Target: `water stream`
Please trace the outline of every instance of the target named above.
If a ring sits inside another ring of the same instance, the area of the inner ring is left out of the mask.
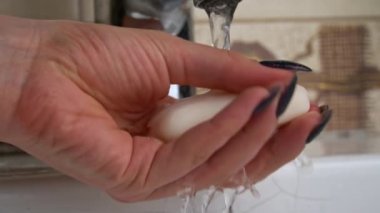
[[[213,47],[221,49],[230,50],[231,45],[230,44],[230,32],[231,16],[230,18],[227,14],[223,14],[216,12],[210,12],[209,17],[210,26],[211,34],[211,38]]]
[[[259,198],[260,194],[247,176],[245,169],[243,169],[230,179],[229,182],[240,187],[234,188],[219,188],[215,186],[211,186],[200,199],[200,205],[197,205],[196,195],[193,188],[189,187],[182,191],[179,197],[182,199],[181,213],[208,213],[210,205],[216,197],[217,193],[221,192],[223,195],[224,208],[222,213],[233,213],[233,206],[237,196],[243,193],[247,192],[251,194],[253,198]],[[211,39],[213,47],[226,50],[230,50],[231,46],[230,41],[230,28],[236,6],[226,3],[224,4],[219,4],[212,7],[204,8],[209,16]],[[301,155],[300,157],[296,159],[295,163],[298,168],[310,168],[311,162],[309,159]]]
[[[218,4],[211,7],[205,8],[209,18],[211,37],[213,47],[226,50],[230,50],[231,45],[230,42],[230,26],[233,18],[233,14],[236,7],[236,5],[231,6],[230,4],[226,3],[222,4]],[[245,169],[243,169],[229,181],[237,185],[242,185],[238,188],[230,188],[220,189],[214,186],[210,187],[202,199],[201,208],[199,212],[203,213],[207,213],[208,208],[214,197],[217,191],[222,191],[224,196],[224,201],[225,207],[223,213],[233,213],[233,205],[235,201],[237,195],[244,192],[247,190],[249,190],[255,198],[259,194],[248,180]],[[182,195],[183,203],[181,213],[195,213],[194,210],[195,205],[191,205],[191,201],[194,201],[193,196],[191,192],[193,190],[188,190],[189,193]]]
[[[233,206],[237,196],[243,193],[247,192],[251,194],[253,198],[260,198],[260,194],[247,176],[245,169],[243,169],[230,179],[229,182],[240,186],[236,188],[220,188],[213,186],[206,190],[205,194],[201,198],[201,203],[199,209],[196,203],[194,190],[191,187],[184,190],[180,197],[183,202],[181,213],[208,213],[210,205],[216,197],[217,193],[222,192],[224,199],[224,209],[221,213],[233,213]],[[233,19],[233,15],[238,1],[230,0],[225,3],[217,4],[212,7],[204,8],[208,14],[211,34],[211,39],[213,47],[226,50],[230,50],[231,46],[230,41],[230,27]],[[312,166],[312,162],[308,158],[301,154],[295,161],[296,167],[301,169],[301,171],[311,170]]]

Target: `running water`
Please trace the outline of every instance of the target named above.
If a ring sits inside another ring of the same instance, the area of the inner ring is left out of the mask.
[[[233,19],[234,12],[239,1],[227,1],[227,2],[216,4],[211,7],[205,8],[209,18],[211,34],[211,38],[213,47],[226,50],[230,50],[231,46],[230,39],[230,29],[231,23]],[[203,199],[201,209],[201,213],[206,213],[209,206],[214,197],[215,193],[219,190],[223,192],[225,206],[224,213],[233,213],[233,205],[236,199],[236,196],[248,190],[252,194],[253,198],[259,196],[257,191],[250,182],[247,176],[245,169],[242,169],[239,173],[230,179],[230,182],[236,185],[242,185],[238,188],[231,188],[219,189],[214,186],[210,187],[207,192]]]
[[[215,186],[211,186],[207,191],[202,200],[201,211],[201,213],[207,213],[208,208],[215,195],[218,190]]]
[[[223,0],[214,5],[209,6],[204,8],[208,14],[210,26],[211,34],[211,38],[213,47],[226,50],[230,50],[231,46],[230,41],[230,29],[231,23],[233,19],[233,15],[237,5],[240,0],[236,1],[236,0],[223,2]],[[200,213],[207,213],[208,208],[214,197],[217,191],[222,191],[224,196],[225,208],[223,213],[233,213],[233,205],[236,199],[236,196],[248,190],[252,195],[254,197],[258,197],[259,193],[258,192],[249,181],[245,169],[243,169],[236,175],[230,179],[230,182],[236,185],[242,185],[238,188],[229,188],[221,189],[211,186],[207,191],[202,200],[201,208]],[[195,201],[192,198],[193,194],[192,190],[187,189],[187,193],[182,194],[183,205],[180,213],[193,213],[194,209],[194,205],[191,205],[191,201]]]
[[[199,213],[193,208],[195,208],[194,203],[195,192],[193,187],[187,187],[177,193],[177,196],[180,198],[182,203],[180,212],[183,213]]]
[[[231,46],[230,39],[230,28],[236,6],[237,5],[232,6],[226,3],[221,3],[223,4],[218,4],[213,7],[206,8],[206,11],[209,17],[210,28],[211,32],[211,38],[213,47],[226,50],[230,50]],[[236,199],[236,196],[241,193],[248,189],[251,191],[254,191],[249,183],[246,173],[245,169],[243,169],[230,180],[233,184],[242,185],[243,190],[227,188],[222,190],[224,198],[225,206],[223,213],[233,213],[233,205]],[[204,199],[202,207],[203,205],[202,213],[206,213],[207,209],[211,202],[216,191],[215,187],[209,188],[209,196]]]
[[[223,213],[233,213],[233,206],[237,196],[243,193],[247,192],[251,194],[253,198],[260,198],[260,194],[258,191],[249,179],[244,168],[228,181],[234,185],[238,185],[241,187],[233,188],[220,188],[213,186],[209,188],[201,199],[200,210],[196,209],[194,188],[190,187],[184,189],[179,195],[183,203],[180,213],[207,213],[211,204],[215,198],[217,192],[222,192],[224,197],[224,208]],[[202,6],[202,8],[206,10],[209,18],[211,34],[211,38],[213,47],[226,50],[230,50],[231,46],[230,41],[230,27],[233,19],[233,15],[237,5],[241,0],[221,0],[219,1],[213,1],[216,3],[212,5],[207,5],[207,7]],[[302,170],[310,170],[312,167],[312,161],[303,155],[302,155],[295,160],[296,167]]]
[[[211,34],[212,43],[213,47],[221,49],[230,50],[230,28],[233,17],[233,13],[235,9],[236,8],[231,8],[231,6],[226,3],[221,3],[223,4],[218,4],[213,7],[206,8],[206,11],[209,17],[209,19]]]
[[[209,15],[210,27],[211,31],[212,45],[216,48],[228,50],[230,50],[230,22],[231,24],[229,17],[224,14],[220,14],[216,12],[211,12]]]

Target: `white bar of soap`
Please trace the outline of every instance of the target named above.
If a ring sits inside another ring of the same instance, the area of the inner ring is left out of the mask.
[[[211,92],[204,94],[195,96],[177,101],[177,102],[161,111],[153,117],[149,124],[150,131],[149,134],[166,142],[174,140],[193,127],[205,121],[209,120],[234,100],[237,94],[211,91]],[[293,96],[285,112],[279,117],[278,121],[279,125],[284,124],[301,115],[309,111],[310,107],[310,104],[306,89],[303,86],[297,85]]]

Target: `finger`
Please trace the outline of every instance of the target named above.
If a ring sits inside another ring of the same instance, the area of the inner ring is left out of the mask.
[[[192,186],[195,190],[199,190],[211,185],[219,183],[234,174],[254,158],[266,141],[268,141],[275,131],[277,127],[277,119],[275,113],[277,106],[279,89],[275,94],[272,98],[271,104],[263,111],[255,112],[252,118],[247,123],[235,136],[230,139],[228,143],[212,155],[206,162],[184,177],[157,190],[148,197],[153,199],[165,196],[172,195],[186,186]]]
[[[237,53],[230,51],[221,50],[207,46],[198,44],[171,37],[162,33],[157,33],[147,32],[145,35],[149,37],[155,43],[166,62],[170,82],[174,84],[190,85],[200,87],[225,90],[233,92],[238,92],[253,85],[262,86],[268,86],[275,82],[279,82],[284,84],[288,83],[293,76],[292,72],[284,72],[283,70],[266,67]]]
[[[292,73],[264,67],[255,61],[251,60],[233,52],[229,52],[199,45],[187,44],[190,47],[184,47],[187,51],[183,52],[182,55],[184,63],[182,69],[171,69],[170,77],[172,81],[182,84],[184,83],[201,87],[220,89],[234,92],[238,92],[245,88],[255,85],[267,87],[274,82],[280,82],[286,85],[292,77]],[[203,52],[203,54],[199,54],[199,52]]]
[[[280,131],[272,138],[268,144],[266,144],[253,161],[252,161],[245,167],[247,175],[252,182],[253,183],[260,181],[284,165],[298,156],[304,148],[306,140],[312,129],[319,123],[321,115],[316,111],[312,111],[308,113],[294,120],[294,121],[280,129]]]
[[[157,159],[152,166],[151,173],[146,182],[155,183],[150,188],[158,188],[180,178],[203,163],[215,152],[222,147],[250,120],[253,111],[263,98],[268,95],[267,89],[257,87],[246,90],[240,95],[228,106],[213,118],[195,127],[187,132],[175,142],[165,145],[156,156]]]

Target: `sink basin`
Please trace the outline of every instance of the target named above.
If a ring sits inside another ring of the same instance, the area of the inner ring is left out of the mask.
[[[261,195],[260,197],[254,197],[249,193],[244,193],[238,196],[233,208],[236,213],[340,213],[356,213],[360,212],[371,213],[377,213],[380,209],[380,203],[378,199],[380,195],[380,155],[358,155],[356,156],[326,157],[312,159],[313,166],[298,167],[293,162],[285,166],[264,181],[258,184],[257,188]],[[129,204],[125,204],[114,201],[102,192],[84,185],[72,179],[62,176],[54,177],[5,180],[0,180],[0,213],[69,213],[102,213],[106,212],[119,213],[129,212],[134,213],[178,213],[181,203],[178,198],[171,198],[154,201]],[[221,196],[217,197],[210,207],[210,212],[222,212],[223,204]]]

